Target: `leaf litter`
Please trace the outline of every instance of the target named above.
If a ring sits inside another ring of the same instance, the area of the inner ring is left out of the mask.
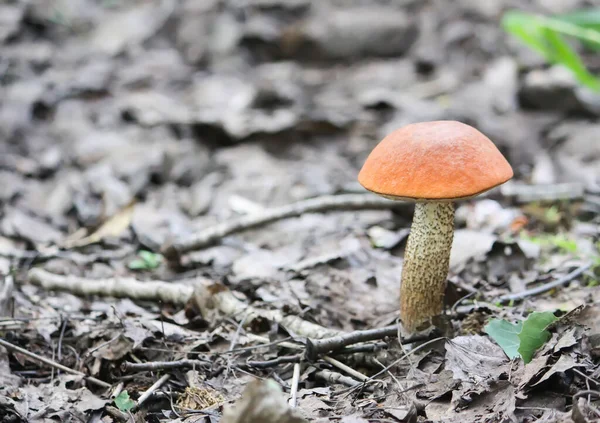
[[[419,3],[309,1],[101,2],[81,0],[45,6],[12,2],[0,6],[0,42],[5,53],[0,60],[0,175],[1,339],[34,355],[0,347],[0,421],[90,420],[126,421],[130,411],[137,420],[168,421],[403,421],[594,421],[599,399],[587,391],[598,391],[600,351],[598,269],[598,154],[588,146],[596,131],[595,112],[573,84],[560,84],[560,72],[542,67],[534,56],[517,49],[497,24],[496,14],[513,2],[460,0],[454,9]],[[430,119],[461,119],[478,127],[494,140],[516,169],[516,180],[483,198],[459,203],[447,297],[453,331],[404,346],[391,334],[334,348],[307,359],[307,342],[392,325],[396,320],[402,258],[413,209],[408,205],[312,211],[233,232],[174,260],[161,254],[164,246],[220,224],[258,215],[308,199],[362,192],[355,179],[358,169],[380,136],[401,124]],[[582,269],[577,275],[535,295],[529,292]],[[40,358],[83,373],[74,376]],[[93,383],[92,377],[111,385],[111,390]],[[533,2],[542,11],[554,2]]]

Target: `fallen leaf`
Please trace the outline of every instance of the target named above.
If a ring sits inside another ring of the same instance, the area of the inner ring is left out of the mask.
[[[520,356],[518,350],[520,343],[518,335],[522,329],[522,322],[512,323],[502,319],[493,319],[484,328],[485,332],[501,347],[510,359],[514,359]]]
[[[552,376],[557,373],[563,373],[566,371],[578,366],[578,364],[572,356],[568,354],[563,354],[555,364],[544,374],[542,378],[531,386],[535,386],[547,380]]]
[[[64,241],[64,248],[71,248],[80,247],[99,242],[108,237],[119,237],[130,225],[135,207],[135,200],[103,223],[96,231],[89,235],[78,239],[68,239]]]
[[[545,328],[559,319],[550,312],[535,312],[530,314],[523,324],[522,330],[519,334],[520,345],[518,350],[522,357],[525,363],[529,363],[533,357],[533,353],[546,342],[547,342],[551,335]]]
[[[446,354],[446,368],[452,371],[455,379],[466,381],[481,381],[487,379],[497,380],[501,373],[509,370],[503,366],[508,362],[505,355],[500,347],[491,342],[487,337],[476,335],[470,336],[459,336],[445,342]]]

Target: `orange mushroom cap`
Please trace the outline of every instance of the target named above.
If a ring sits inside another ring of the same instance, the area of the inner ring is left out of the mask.
[[[384,138],[371,152],[358,176],[359,183],[368,190],[387,197],[418,200],[450,200],[475,196],[507,181],[513,177],[513,171],[510,165],[490,139],[471,126],[455,121],[435,121],[411,124],[396,130]]]

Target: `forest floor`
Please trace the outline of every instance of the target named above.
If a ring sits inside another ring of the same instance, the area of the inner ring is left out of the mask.
[[[591,421],[600,418],[600,243],[600,101],[582,90],[563,68],[551,67],[501,30],[501,14],[522,2],[503,0],[418,1],[350,0],[189,0],[133,1],[57,0],[38,2],[8,0],[0,4],[0,356],[0,422],[43,421],[173,421],[216,422],[229,410],[228,422],[251,422],[259,405],[281,414],[280,422],[392,422]],[[396,330],[403,253],[414,205],[386,200],[364,191],[356,177],[369,152],[389,131],[411,122],[452,118],[473,125],[491,138],[513,166],[516,178],[483,196],[456,203],[456,227],[446,299],[452,334],[424,333],[418,343],[399,342]],[[486,325],[503,318],[508,325],[526,320],[532,312],[553,313],[559,320],[539,333],[544,342],[526,365],[521,357],[510,359]],[[535,0],[527,8],[547,15],[585,6],[587,2]],[[231,411],[246,387],[245,401]]]

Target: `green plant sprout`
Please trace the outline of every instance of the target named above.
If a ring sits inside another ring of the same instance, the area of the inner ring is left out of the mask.
[[[580,83],[596,92],[600,91],[600,79],[588,71],[580,56],[566,40],[565,36],[578,40],[587,48],[595,51],[600,50],[600,9],[588,9],[569,14],[548,17],[516,11],[509,11],[503,16],[502,25],[507,32],[518,38],[532,49],[542,55],[549,63],[562,65],[569,69]]]
[[[134,270],[151,270],[159,267],[162,262],[162,255],[160,254],[144,250],[141,250],[138,254],[138,258],[131,261],[128,265],[129,269]]]
[[[573,239],[564,234],[551,234],[529,235],[522,231],[521,238],[546,248],[556,248],[565,253],[576,254],[578,250],[578,246],[576,240]]]

